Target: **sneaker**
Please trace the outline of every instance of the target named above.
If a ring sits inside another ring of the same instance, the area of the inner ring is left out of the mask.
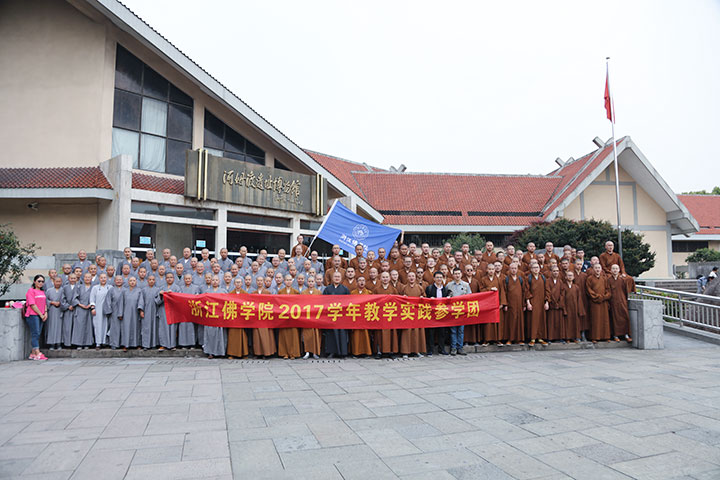
[[[315,354],[313,354],[313,359],[318,359],[320,358],[319,355]]]
[[[448,355],[448,354],[444,347],[440,348],[439,348],[438,352],[442,355]]]
[[[31,353],[28,358],[30,360],[38,360],[37,356],[38,355]]]
[[[38,360],[43,361],[47,360],[47,358],[43,353],[39,353],[36,357],[35,359]]]
[[[452,348],[450,352],[450,355],[455,356],[457,354],[457,350],[454,348]]]
[[[463,348],[461,348],[457,350],[457,354],[462,356],[466,356],[468,354],[464,352]]]
[[[310,352],[306,352],[306,354],[301,358],[305,360],[309,359],[310,355]]]

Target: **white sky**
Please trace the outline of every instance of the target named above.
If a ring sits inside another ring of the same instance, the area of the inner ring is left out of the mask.
[[[444,1],[320,1],[122,0],[132,10],[300,146],[385,168],[403,163],[412,171],[488,173],[547,173],[555,168],[554,158],[578,157],[594,149],[591,138],[612,136],[603,105],[606,55],[611,57],[611,79],[617,114],[616,135],[630,135],[675,192],[711,188],[720,181],[720,2],[711,0],[659,1],[474,2]]]

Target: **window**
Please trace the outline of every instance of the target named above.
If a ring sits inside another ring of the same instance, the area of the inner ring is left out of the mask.
[[[145,260],[145,254],[148,249],[155,249],[156,231],[156,225],[152,223],[136,221],[131,221],[130,246],[137,256]]]
[[[227,212],[227,221],[230,222],[250,224],[270,226],[276,227],[291,228],[290,220],[286,218],[272,217],[257,215],[243,213]]]
[[[692,253],[699,249],[709,247],[708,241],[672,241],[672,252],[677,253]]]
[[[258,253],[261,249],[266,249],[269,254],[274,254],[281,248],[288,250],[290,243],[290,234],[283,234],[245,230],[227,229],[227,247],[229,251],[238,254],[241,246],[246,246],[249,253],[253,256]]]
[[[147,214],[197,219],[210,220],[214,220],[215,214],[215,210],[180,206],[157,204],[145,202],[133,201],[131,204],[131,213]]]
[[[198,256],[205,247],[211,252],[210,258],[214,257],[215,247],[215,227],[208,227],[192,226],[192,234],[193,244],[192,252]]]
[[[185,163],[185,150],[191,149],[193,100],[188,96],[121,46],[117,45],[112,140],[112,155],[128,154],[133,158],[133,168],[180,175],[184,175]]]
[[[303,230],[319,230],[320,226],[322,225],[322,221],[300,220],[300,228]]]
[[[243,136],[228,126],[208,111],[205,109],[204,132],[204,139],[205,147],[212,154],[217,156],[239,160],[258,165],[265,165],[265,152],[248,140]]]

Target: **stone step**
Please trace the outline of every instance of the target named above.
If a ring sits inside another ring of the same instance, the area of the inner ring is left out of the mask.
[[[83,359],[106,358],[203,358],[207,356],[198,348],[168,350],[160,351],[156,349],[131,349],[124,353],[121,349],[113,350],[108,348],[97,350],[93,349],[81,350],[65,348],[61,350],[42,350],[47,357],[59,359],[64,358]],[[585,342],[564,344],[560,343],[552,343],[546,346],[536,344],[533,348],[526,345],[512,345],[500,347],[495,345],[485,346],[466,345],[463,350],[468,353],[520,352],[532,350],[539,351],[549,351],[618,348],[630,348],[631,344],[625,341],[619,342],[600,342],[596,344]]]

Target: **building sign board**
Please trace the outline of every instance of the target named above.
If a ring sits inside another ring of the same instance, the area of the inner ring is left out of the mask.
[[[325,206],[327,195],[327,181],[320,175],[308,175],[211,155],[205,148],[186,152],[185,195],[200,200],[210,200],[242,205],[246,205],[323,216],[326,211]]]

